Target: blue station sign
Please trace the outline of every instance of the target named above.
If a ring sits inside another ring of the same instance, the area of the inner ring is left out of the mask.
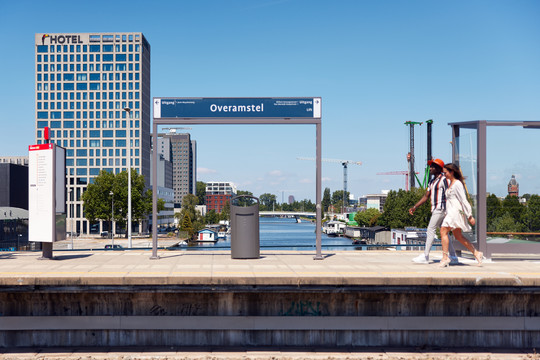
[[[321,118],[321,98],[154,98],[154,118],[268,118]]]

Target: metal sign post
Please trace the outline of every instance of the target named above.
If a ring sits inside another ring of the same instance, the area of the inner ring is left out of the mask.
[[[158,259],[157,248],[157,146],[158,125],[168,125],[199,124],[203,125],[214,124],[226,125],[231,124],[309,124],[316,125],[316,254],[314,258],[318,260],[323,259],[321,252],[321,230],[322,218],[321,195],[321,129],[322,99],[318,96],[308,98],[153,98],[153,129],[152,134],[154,147],[152,165],[152,180],[153,202],[152,225],[152,254],[151,259]]]

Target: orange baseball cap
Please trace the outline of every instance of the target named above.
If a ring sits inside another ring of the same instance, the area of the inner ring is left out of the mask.
[[[441,169],[444,168],[444,162],[440,159],[433,159],[428,161],[428,165],[430,165],[434,164],[438,165]]]

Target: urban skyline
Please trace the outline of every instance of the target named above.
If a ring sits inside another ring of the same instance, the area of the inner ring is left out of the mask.
[[[433,155],[450,162],[451,122],[481,119],[498,120],[537,120],[537,108],[540,53],[535,40],[540,31],[537,21],[540,5],[533,1],[511,2],[497,1],[438,3],[423,1],[381,3],[348,1],[340,3],[289,1],[252,2],[248,1],[194,3],[190,2],[158,1],[151,6],[135,6],[130,2],[95,2],[92,7],[49,0],[38,9],[30,8],[22,3],[3,2],[0,6],[1,27],[10,37],[10,55],[1,58],[0,105],[5,128],[0,137],[0,156],[25,155],[29,144],[34,142],[35,124],[32,120],[35,85],[31,39],[38,33],[75,33],[137,31],[144,33],[152,45],[151,96],[219,97],[320,96],[323,101],[323,157],[363,162],[362,166],[349,169],[348,190],[357,197],[387,189],[404,188],[403,176],[379,176],[378,172],[406,170],[409,135],[404,122],[433,120]],[[308,126],[217,126],[195,125],[189,134],[198,141],[197,176],[200,181],[220,180],[234,182],[239,188],[259,195],[264,192],[314,199],[314,164],[295,160],[301,156],[314,156],[314,129]],[[520,193],[540,193],[540,168],[529,146],[535,142],[536,131],[513,129],[509,131],[489,130],[488,191],[500,195],[505,193],[509,177],[514,174],[520,185]],[[342,188],[342,167],[338,164],[323,164],[323,186],[335,191]],[[416,128],[416,163],[419,172],[425,159],[425,126]],[[81,10],[89,16],[76,16]]]

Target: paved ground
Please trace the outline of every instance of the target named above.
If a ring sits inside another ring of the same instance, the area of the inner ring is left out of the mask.
[[[0,360],[16,359],[21,360],[39,359],[44,360],[103,360],[107,359],[120,360],[136,359],[147,360],[178,360],[182,359],[189,360],[230,360],[234,359],[253,360],[326,360],[351,360],[355,359],[364,360],[506,360],[539,360],[540,356],[533,350],[528,351],[482,350],[473,352],[447,349],[435,350],[412,350],[408,349],[398,350],[369,349],[352,352],[331,352],[312,350],[314,351],[300,349],[285,351],[249,350],[236,350],[229,351],[194,349],[181,350],[177,349],[126,350],[118,349],[111,350],[105,349],[87,349],[71,350],[67,349],[27,350],[22,349],[14,353],[0,351]]]
[[[23,252],[17,253],[5,252],[0,254],[0,285],[75,285],[194,284],[284,284],[349,285],[355,284],[370,285],[464,285],[479,284],[483,285],[540,286],[540,255],[496,257],[479,267],[471,256],[460,258],[461,265],[439,268],[437,260],[429,264],[415,264],[410,261],[420,252],[380,251],[353,251],[323,252],[324,260],[314,260],[315,251],[262,251],[259,259],[239,260],[231,259],[230,251],[197,251],[183,250],[175,251],[159,250],[160,259],[151,260],[151,250],[100,251],[76,251],[54,251],[54,260],[39,260],[41,253]],[[398,350],[370,349],[352,352],[331,352],[299,349],[294,351],[268,350],[239,351],[166,349],[129,350],[111,349],[37,349],[19,350],[15,353],[0,349],[0,359],[206,359],[364,359],[445,359],[468,360],[501,359],[514,360],[521,359],[540,360],[534,349],[524,349],[518,352],[510,350],[469,350],[410,349]],[[441,252],[432,252],[432,258],[440,259]]]
[[[177,251],[159,250],[157,260],[150,259],[152,250],[100,251],[54,251],[54,260],[39,260],[41,252],[0,253],[0,285],[64,285],[68,284],[119,285],[130,285],[193,284],[200,285],[225,284],[296,285],[300,284],[323,285],[476,285],[540,286],[540,255],[525,257],[496,257],[479,267],[471,257],[460,257],[461,264],[445,268],[438,268],[438,260],[429,264],[416,264],[410,261],[419,252],[401,251],[351,251],[323,252],[324,260],[314,260],[315,251],[262,251],[260,259],[232,260],[229,251],[199,251],[181,250]],[[440,259],[440,252],[432,252],[433,258]]]

